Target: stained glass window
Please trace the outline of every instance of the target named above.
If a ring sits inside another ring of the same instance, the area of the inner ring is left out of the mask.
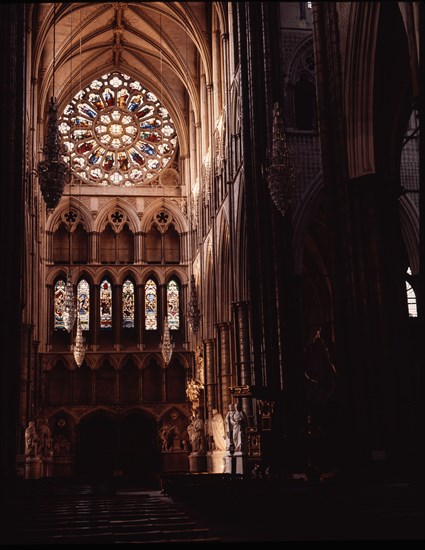
[[[167,287],[167,307],[168,323],[170,330],[179,330],[179,287],[177,282],[173,279],[168,282]]]
[[[90,288],[88,282],[83,279],[77,284],[77,298],[78,312],[81,324],[82,330],[85,331],[89,330],[90,301]]]
[[[64,280],[60,279],[56,283],[54,287],[54,330],[65,330],[64,322],[63,317],[63,311],[65,298],[65,294],[66,284]]]
[[[112,330],[112,287],[110,282],[105,279],[101,282],[100,289],[100,328],[103,330]]]
[[[156,283],[150,278],[145,285],[145,330],[157,330],[157,287]]]
[[[129,186],[153,183],[164,169],[169,165],[175,154],[177,146],[177,137],[173,122],[168,112],[155,95],[143,87],[139,82],[124,74],[117,72],[111,72],[93,81],[85,88],[78,92],[66,107],[60,120],[59,127],[66,150],[65,159],[83,183],[118,186]]]
[[[122,291],[122,299],[123,321],[123,328],[134,328],[134,316],[135,312],[134,307],[135,301],[134,284],[129,280],[125,280],[123,284]]]

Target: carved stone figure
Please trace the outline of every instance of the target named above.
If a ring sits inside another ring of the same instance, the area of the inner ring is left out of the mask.
[[[40,454],[43,459],[51,459],[53,456],[53,441],[50,428],[47,419],[43,418],[39,424],[39,446]]]
[[[35,426],[34,421],[30,421],[25,431],[25,454],[26,458],[36,458],[38,455],[38,451],[39,439],[36,430]]]
[[[231,402],[229,405],[229,409],[226,415],[225,420],[225,446],[227,451],[234,451],[233,434],[233,424],[232,417],[234,410],[234,406]]]
[[[197,380],[192,379],[187,382],[186,393],[187,396],[192,403],[199,400],[199,397],[202,386],[198,380]]]
[[[199,382],[201,387],[201,390],[204,386],[204,362],[203,355],[202,346],[198,346],[195,350],[196,373],[196,378]]]
[[[203,421],[200,417],[199,413],[196,413],[188,427],[187,430],[192,450],[192,453],[199,453],[204,452],[205,448],[204,433],[203,429],[204,427]]]
[[[161,450],[164,452],[170,452],[173,448],[173,438],[175,431],[174,426],[169,424],[165,424],[160,428],[159,433],[161,440]]]
[[[212,412],[213,415],[211,424],[213,441],[214,443],[214,450],[220,451],[224,451],[226,448],[226,443],[224,421],[222,416],[217,409],[213,409]]]
[[[246,449],[246,436],[248,424],[248,420],[245,412],[241,410],[239,404],[237,403],[234,405],[229,403],[229,410],[226,416],[225,422],[226,436],[226,450],[236,452],[244,452]]]

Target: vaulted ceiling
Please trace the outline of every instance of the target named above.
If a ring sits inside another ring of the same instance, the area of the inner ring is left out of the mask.
[[[160,98],[172,116],[181,139],[187,131],[187,113],[189,108],[194,110],[195,122],[199,120],[199,76],[204,74],[206,83],[211,82],[211,57],[210,53],[211,15],[213,9],[223,9],[220,3],[194,2],[83,2],[79,3],[45,3],[33,4],[33,71],[31,76],[37,81],[38,91],[37,105],[40,118],[43,118],[50,96],[57,96],[59,113],[77,92],[95,78],[112,70],[117,69],[138,80]]]

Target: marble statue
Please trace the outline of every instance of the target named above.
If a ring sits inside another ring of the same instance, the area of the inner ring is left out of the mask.
[[[229,410],[226,416],[225,422],[226,436],[226,450],[235,452],[244,452],[246,449],[246,436],[248,424],[248,420],[245,412],[241,410],[239,404],[237,403],[234,405],[229,403]]]
[[[192,453],[199,453],[205,451],[204,436],[204,427],[202,419],[200,417],[199,413],[196,414],[192,419],[187,429],[188,435],[192,450]]]
[[[224,451],[226,448],[226,443],[224,422],[222,416],[217,409],[212,409],[212,421],[211,425],[212,429],[212,434],[214,445],[214,450],[220,451]]]

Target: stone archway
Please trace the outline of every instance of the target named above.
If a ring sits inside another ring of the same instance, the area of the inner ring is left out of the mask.
[[[124,415],[116,416],[106,410],[98,410],[84,417],[77,427],[76,460],[76,473],[80,476],[94,478],[102,478],[117,477],[139,481],[148,486],[157,486],[159,477],[160,467],[159,453],[157,442],[157,429],[155,420],[141,410],[135,409]]]
[[[116,418],[109,412],[101,410],[97,410],[83,418],[77,427],[76,456],[76,466],[75,468],[77,475],[95,477],[108,477],[113,475],[116,467],[116,457],[118,445],[118,427]]]

